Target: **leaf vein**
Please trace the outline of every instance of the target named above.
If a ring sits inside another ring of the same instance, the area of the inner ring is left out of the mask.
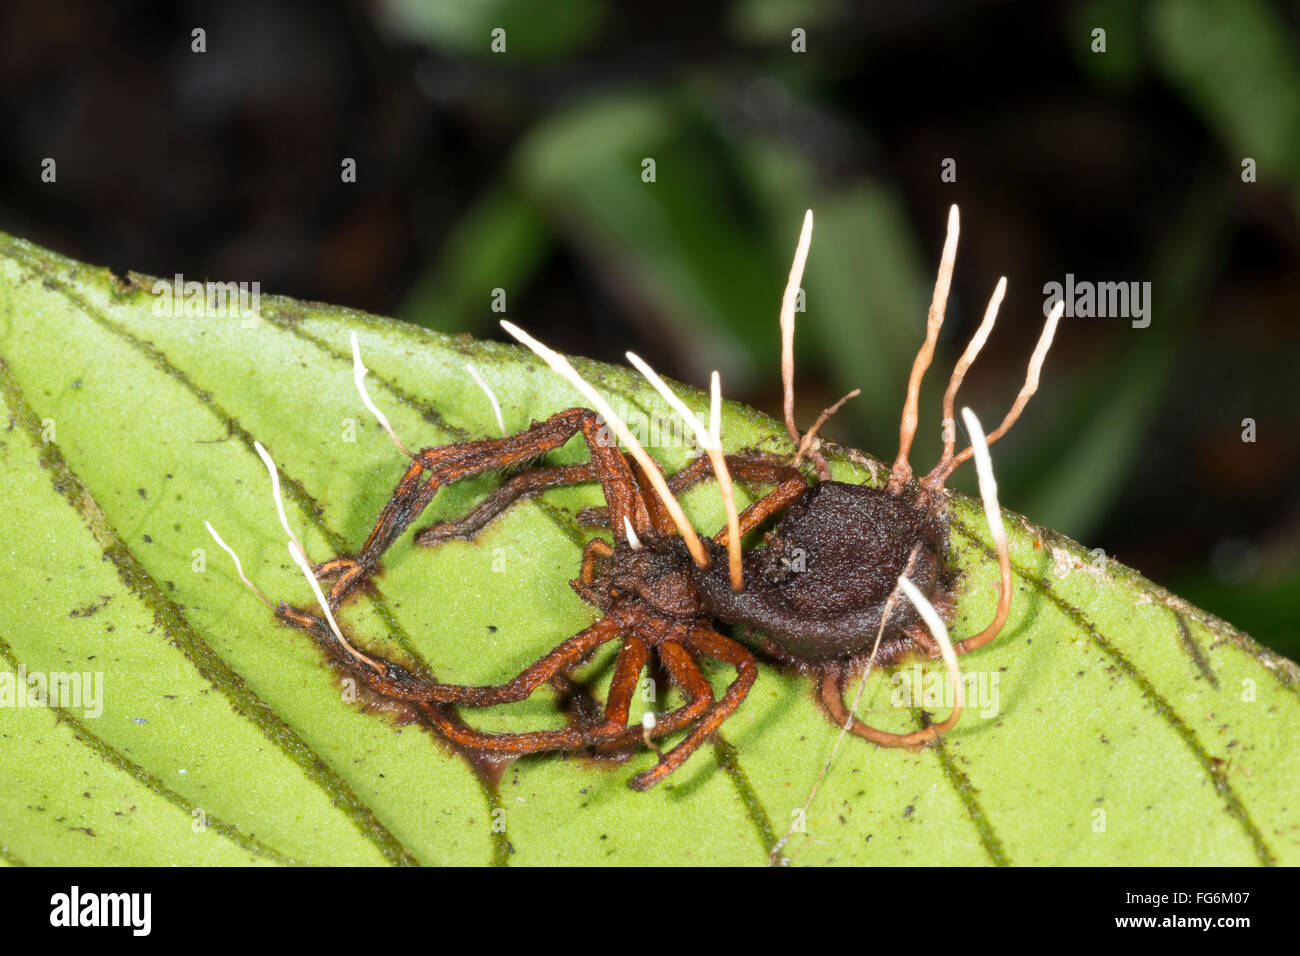
[[[107,763],[136,780],[153,793],[187,814],[191,814],[198,806],[181,794],[167,786],[145,768],[127,758],[106,741],[95,734],[66,708],[49,703],[46,708],[60,721],[72,728],[76,740],[87,747]],[[250,853],[283,864],[301,866],[305,863],[288,855],[243,832],[237,825],[205,812],[205,821],[208,826]],[[5,639],[0,638],[0,656],[15,672],[23,666]]]
[[[1082,610],[1058,595],[1051,585],[1013,562],[1012,567],[1015,575],[1041,593],[1059,609],[1134,682],[1140,693],[1160,716],[1166,720],[1187,746],[1201,766],[1225,804],[1227,811],[1241,826],[1258,860],[1265,865],[1275,865],[1277,860],[1241,799],[1236,793],[1222,768],[1218,766],[1193,730],[1187,725],[1145,674],[1102,634],[1100,630]],[[950,522],[972,545],[979,548],[993,561],[997,556],[965,523],[954,517]]]
[[[415,863],[414,858],[349,787],[199,635],[178,607],[169,598],[113,528],[82,481],[72,471],[54,442],[41,442],[40,419],[23,394],[6,360],[0,355],[0,390],[15,419],[32,440],[53,485],[84,519],[129,591],[152,611],[155,621],[205,679],[210,681],[228,697],[234,710],[244,713],[265,736],[297,764],[344,811],[363,834],[392,862]]]

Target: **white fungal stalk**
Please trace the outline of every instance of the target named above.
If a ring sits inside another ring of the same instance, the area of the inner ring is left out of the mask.
[[[955,725],[964,708],[964,684],[956,651],[950,639],[948,630],[934,606],[910,580],[904,576],[899,578],[900,591],[906,595],[918,612],[939,647],[948,672],[949,679],[954,689],[954,705],[950,714],[943,723],[933,728],[936,733]]]
[[[805,215],[791,268],[783,295],[780,316],[780,327],[782,342],[781,366],[783,385],[783,408],[785,420],[792,441],[797,447],[800,442],[800,435],[794,423],[793,397],[794,361],[793,346],[794,338],[796,305],[811,242],[813,226],[813,214],[810,208]]]
[[[353,369],[355,386],[364,405],[378,421],[398,448],[409,457],[415,457],[399,439],[384,413],[376,406],[369,395],[364,383],[364,379],[368,371],[361,358],[357,333],[354,329],[351,333],[351,345],[353,356]]]
[[[721,397],[720,374],[716,369],[711,373],[710,431],[720,439],[721,417]]]
[[[471,377],[488,398],[495,416],[501,435],[507,436],[500,404],[491,386],[485,381],[472,363],[467,362],[466,367]]]
[[[978,419],[971,409],[965,407],[960,411],[970,435],[980,491],[986,516],[992,536],[999,553],[1005,552],[1008,546],[1008,542],[997,495],[997,483],[993,473],[991,457],[986,436]]]
[[[914,360],[909,377],[904,408],[900,420],[900,445],[898,454],[892,467],[890,481],[886,488],[895,495],[912,475],[909,457],[918,422],[918,411],[921,382],[932,361],[939,332],[943,323],[950,291],[960,230],[959,208],[954,204],[950,208],[945,239],[927,318],[926,337]]]
[[[233,561],[238,576],[242,583],[251,591],[270,609],[275,607],[248,578],[243,570],[242,563],[236,552],[222,539],[210,522],[205,520],[204,524],[206,529],[221,549],[225,551]]]
[[[568,360],[507,320],[502,320],[500,324],[505,331],[540,357],[558,374],[574,386],[613,429],[620,440],[640,466],[661,500],[684,540],[694,562],[701,567],[708,566],[710,559],[698,535],[687,519],[679,503],[671,491],[658,465],[646,452],[611,406],[572,366]]]
[[[343,635],[324,595],[317,579],[304,553],[296,541],[289,541],[287,545],[290,556],[298,566],[306,578],[336,640],[355,658],[373,668],[377,665],[350,644]]]
[[[654,740],[653,733],[657,726],[657,720],[653,711],[645,711],[641,717],[642,737],[643,741],[647,747],[651,749],[658,755],[661,760],[664,758],[664,752]]]
[[[717,428],[706,426],[700,419],[644,360],[631,351],[625,353],[628,359],[682,419],[690,425],[699,443],[709,458],[716,476],[727,519],[730,584],[735,592],[743,589],[739,522],[733,487]],[[720,422],[720,379],[716,370],[712,377],[716,400],[711,402],[710,416]]]
[[[633,527],[629,518],[625,515],[623,516],[624,530],[630,547],[634,550],[639,550],[642,546],[641,542]]]
[[[288,523],[283,504],[280,484],[277,467],[269,454],[259,441],[254,441],[254,448],[266,467],[271,479],[273,498],[278,516],[283,529],[291,542],[297,545],[300,552],[306,555],[305,549]]]
[[[263,446],[255,440],[254,447],[266,467],[271,478],[273,499],[279,520],[288,538],[287,546],[290,556],[305,576],[323,612],[334,637],[347,652],[372,668],[376,666],[372,661],[353,647],[344,637],[323,593],[304,548],[288,523],[283,503],[277,467]],[[245,575],[241,561],[237,554],[220,536],[210,522],[204,521],[205,527],[215,541],[231,558],[241,581],[270,609],[276,608]]]
[[[987,306],[983,320],[954,367],[943,400],[943,408],[945,435],[945,455],[950,457],[953,453],[955,435],[950,429],[956,424],[949,421],[952,415],[955,398],[967,372],[984,346],[995,324],[1001,304],[1005,296],[1007,281],[1004,275],[999,280]]]

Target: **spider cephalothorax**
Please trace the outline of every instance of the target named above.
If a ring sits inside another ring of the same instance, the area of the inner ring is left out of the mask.
[[[969,410],[964,411],[973,446],[956,454],[953,408],[956,391],[992,326],[1006,283],[1000,281],[981,326],[956,365],[944,397],[945,448],[931,473],[916,481],[907,460],[916,428],[919,385],[933,355],[951,277],[958,228],[954,206],[922,349],[913,364],[900,430],[900,450],[884,488],[836,482],[814,436],[829,411],[802,435],[793,422],[793,308],[812,230],[808,213],[782,307],[785,422],[795,449],[793,456],[723,454],[720,436],[720,396],[715,372],[711,424],[704,425],[638,357],[628,356],[695,431],[706,453],[667,480],[606,402],[564,359],[508,322],[502,325],[578,388],[592,406],[569,408],[517,434],[408,452],[365,392],[357,339],[353,336],[356,381],[363,400],[412,461],[358,554],[311,567],[280,510],[294,559],[305,571],[325,616],[283,604],[273,607],[281,621],[311,633],[335,664],[379,697],[419,713],[448,739],[475,752],[506,757],[592,747],[608,753],[684,731],[683,739],[630,784],[646,790],[680,766],[741,704],[758,674],[754,654],[725,630],[760,633],[774,656],[815,675],[818,696],[831,717],[851,732],[886,746],[920,745],[955,724],[963,703],[955,656],[991,642],[1005,622],[1011,599],[1010,565],[982,429]],[[585,521],[609,528],[613,541],[595,537],[586,544],[574,590],[601,613],[599,619],[502,685],[446,685],[351,645],[333,616],[352,592],[378,571],[382,555],[422,512],[441,486],[473,475],[518,468],[581,435],[591,455],[588,462],[518,471],[465,516],[418,531],[416,543],[432,546],[451,539],[472,540],[490,521],[522,498],[564,485],[599,482],[606,504],[585,513]],[[1000,568],[998,612],[984,631],[951,644],[941,618],[948,616],[952,575],[946,565],[947,523],[941,512],[946,476],[974,454]],[[944,659],[956,686],[956,704],[946,720],[903,735],[870,728],[844,707],[843,681],[875,663],[892,664],[912,651]],[[486,707],[525,699],[541,686],[572,687],[570,672],[602,645],[621,640],[602,714],[588,713],[563,730],[487,734],[464,723],[448,706]],[[655,657],[686,699],[682,706],[630,727],[629,714],[640,675]],[[710,476],[716,477],[728,515],[727,525],[710,539],[698,536],[674,496]],[[1033,391],[1060,312],[1059,305],[1045,326],[1020,395],[989,443],[1006,433]],[[703,656],[731,665],[737,676],[719,699],[698,665]],[[772,489],[739,514],[731,492],[733,478],[747,487]],[[747,536],[768,528],[763,546],[743,547]],[[805,456],[815,464],[814,484],[797,467]],[[611,427],[627,448],[627,455],[607,438]],[[275,467],[259,446],[278,492]],[[317,581],[334,579],[327,597]]]

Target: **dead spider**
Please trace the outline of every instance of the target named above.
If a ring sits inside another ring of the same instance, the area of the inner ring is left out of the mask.
[[[502,325],[578,388],[592,406],[570,408],[517,434],[408,452],[364,390],[364,371],[353,335],[356,380],[362,399],[412,461],[359,553],[311,567],[279,508],[294,559],[306,573],[325,616],[282,603],[273,608],[280,621],[311,633],[338,667],[384,698],[412,705],[451,741],[473,751],[509,757],[546,751],[594,748],[611,753],[682,731],[685,737],[629,783],[637,791],[652,787],[681,765],[742,703],[758,675],[752,651],[719,630],[719,624],[761,631],[769,653],[814,675],[817,695],[834,722],[882,746],[920,745],[953,726],[961,714],[961,695],[948,718],[911,734],[895,734],[868,727],[843,705],[843,681],[873,661],[888,666],[912,652],[944,658],[960,689],[956,657],[993,641],[1007,619],[1011,598],[1010,564],[982,431],[973,415],[964,410],[973,446],[956,454],[953,412],[957,390],[992,328],[1006,283],[999,281],[981,325],[952,373],[943,401],[944,454],[928,475],[914,482],[908,458],[916,428],[919,387],[932,358],[949,291],[959,227],[953,206],[922,347],[913,363],[900,428],[900,449],[884,489],[834,481],[814,434],[840,401],[802,435],[793,423],[793,310],[811,238],[811,212],[806,217],[782,306],[784,413],[795,453],[792,459],[756,454],[723,455],[719,433],[720,399],[716,372],[710,425],[703,424],[641,360],[628,357],[694,429],[705,454],[667,480],[601,396],[560,356],[508,322]],[[589,516],[611,528],[614,540],[592,539],[583,550],[579,577],[570,583],[602,616],[501,686],[465,686],[437,683],[348,643],[333,616],[351,592],[378,570],[381,557],[431,501],[439,488],[460,479],[522,464],[561,447],[580,432],[590,451],[589,462],[517,472],[461,519],[423,528],[414,539],[425,546],[474,536],[519,499],[561,486],[599,481],[607,505]],[[953,645],[928,603],[950,612],[952,574],[945,562],[947,524],[940,510],[947,475],[975,455],[1001,570],[995,618],[984,630]],[[569,672],[600,646],[621,638],[603,716],[560,730],[513,733],[481,733],[454,717],[448,705],[485,707],[523,700],[544,684],[566,685]],[[628,715],[639,677],[654,654],[687,699],[685,705],[630,728]],[[728,525],[711,538],[699,538],[674,497],[713,473],[728,511]],[[1021,392],[988,444],[1006,434],[1032,395],[1060,313],[1059,305],[1046,322]],[[732,666],[737,676],[718,700],[697,661],[704,656]],[[730,488],[733,477],[749,486],[773,487],[738,515]],[[742,550],[743,538],[775,518],[765,546]],[[796,467],[806,455],[820,478],[812,485]],[[629,454],[607,439],[605,424],[613,429]],[[326,597],[316,579],[335,579]],[[263,453],[278,491],[275,467]]]

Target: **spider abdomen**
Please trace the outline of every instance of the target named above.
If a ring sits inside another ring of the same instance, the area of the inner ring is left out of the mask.
[[[917,553],[909,578],[927,595],[935,592],[942,581],[943,522],[895,495],[870,487],[831,481],[811,486],[785,511],[768,540],[768,546],[745,553],[745,590],[733,593],[725,575],[712,568],[700,573],[699,590],[708,614],[729,623],[749,625],[763,632],[794,657],[804,661],[823,661],[871,652],[886,604],[915,547]],[[906,631],[918,621],[915,611],[905,600],[897,602],[882,637],[882,646],[897,647]]]

